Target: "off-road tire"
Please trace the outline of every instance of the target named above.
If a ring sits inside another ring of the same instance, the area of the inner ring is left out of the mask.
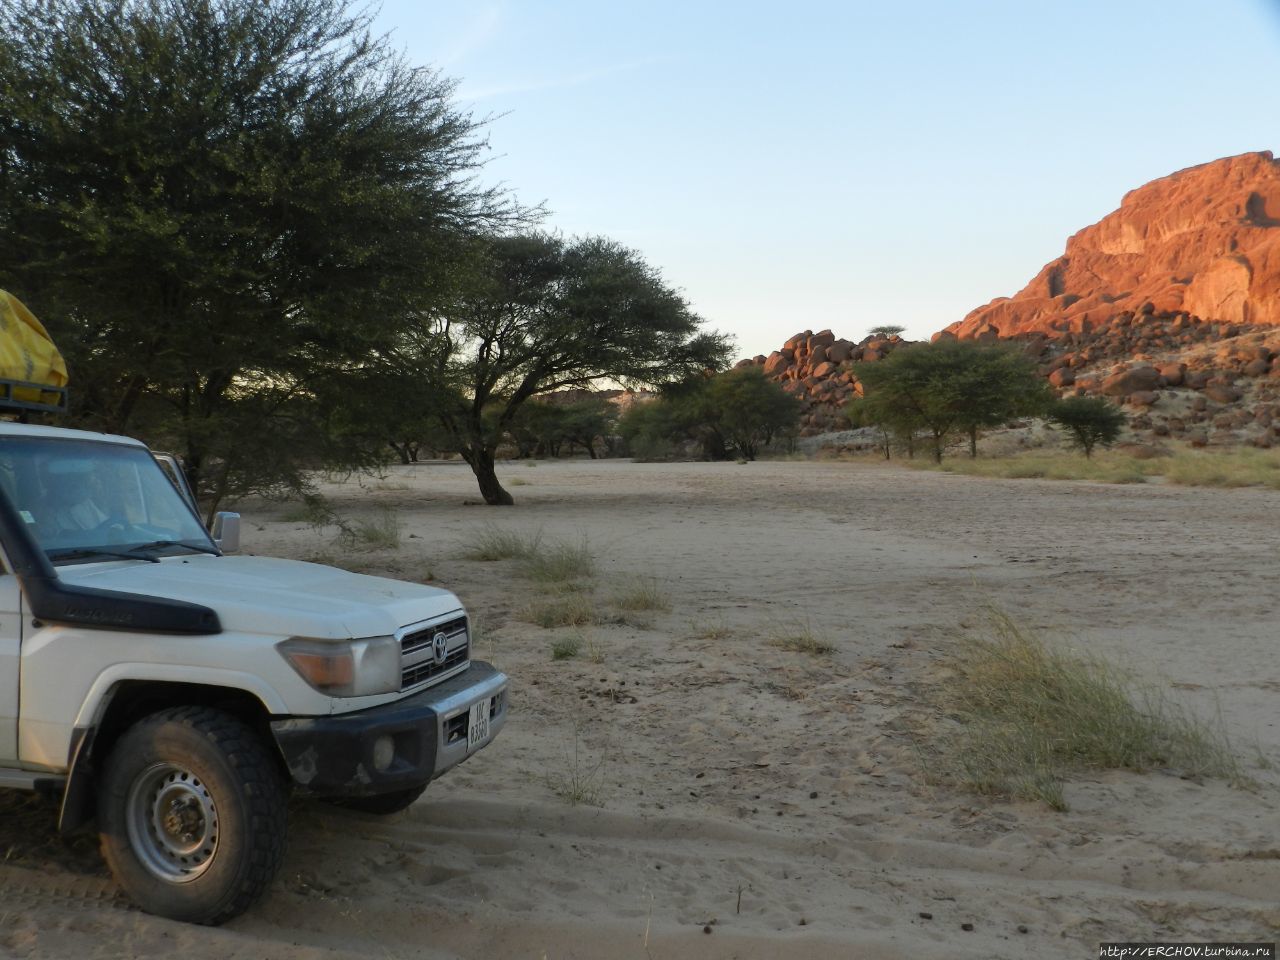
[[[283,858],[287,828],[286,789],[276,764],[259,737],[239,719],[218,709],[192,706],[164,710],[139,720],[118,739],[108,757],[99,780],[98,812],[103,855],[122,890],[145,911],[174,920],[210,925],[220,924],[244,912],[271,885]],[[194,812],[174,830],[192,829],[188,832],[166,832],[173,823],[164,817],[165,811]],[[200,832],[192,858],[175,856],[173,848]]]
[[[384,816],[395,814],[407,809],[425,792],[427,784],[421,786],[365,797],[329,798],[326,802],[345,808],[369,814]]]

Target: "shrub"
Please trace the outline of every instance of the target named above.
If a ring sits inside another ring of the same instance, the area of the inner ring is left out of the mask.
[[[552,659],[558,661],[576,658],[581,650],[582,644],[581,638],[577,636],[558,638],[553,643],[551,649]]]
[[[589,597],[579,594],[565,594],[533,602],[525,612],[525,619],[546,629],[568,626],[576,626],[594,622],[597,618],[595,609]]]
[[[1023,629],[1005,613],[994,608],[989,611],[989,636],[961,640],[945,663],[947,673],[934,698],[934,706],[950,720],[936,742],[935,759],[945,778],[982,794],[1041,800],[1056,809],[1066,809],[1062,786],[1070,772],[1087,769],[1124,769],[1140,771],[1170,766],[1191,775],[1239,778],[1239,768],[1223,733],[1192,716],[1150,683],[1139,683],[1102,658],[1054,650]]]

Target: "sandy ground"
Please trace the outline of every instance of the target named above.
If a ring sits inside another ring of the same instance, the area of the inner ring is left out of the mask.
[[[499,740],[438,783],[408,812],[385,820],[297,802],[286,863],[269,897],[249,914],[215,931],[153,919],[120,903],[90,838],[64,842],[53,833],[51,810],[19,794],[0,798],[0,956],[110,958],[163,952],[193,958],[469,957],[476,958],[1089,957],[1101,940],[1276,940],[1280,925],[1280,775],[1256,762],[1280,757],[1280,659],[1277,655],[1277,492],[980,480],[856,463],[638,464],[611,462],[512,464],[502,471],[520,505],[505,511],[480,507],[467,468],[453,463],[394,468],[384,479],[326,487],[340,511],[357,518],[383,506],[396,510],[404,534],[398,551],[353,552],[274,505],[245,504],[249,552],[337,560],[356,569],[440,582],[462,597],[480,626],[479,652],[513,677],[512,716]],[[982,627],[980,608],[991,600],[1059,641],[1098,649],[1151,674],[1198,709],[1221,714],[1258,784],[1253,791],[1161,773],[1096,775],[1068,784],[1066,814],[1028,803],[997,803],[925,784],[913,735],[922,720],[920,695],[947,640]],[[546,590],[519,578],[510,563],[462,560],[465,545],[488,524],[588,542],[599,563],[592,598],[610,624],[547,631],[520,618]],[[656,578],[671,612],[621,615],[610,598],[638,578]],[[836,646],[830,657],[776,649],[768,638],[799,629]],[[579,632],[585,644],[577,659],[553,661],[552,641]],[[600,806],[566,802],[572,784]]]

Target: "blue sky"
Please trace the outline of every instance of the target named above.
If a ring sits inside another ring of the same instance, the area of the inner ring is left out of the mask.
[[[996,296],[1011,295],[1063,249],[1067,236],[1117,207],[1124,191],[1186,166],[1241,152],[1280,148],[1280,0],[1109,0],[986,2],[641,2],[383,0],[378,24],[414,63],[432,65],[459,82],[458,103],[478,115],[492,115],[487,180],[505,182],[524,202],[547,202],[550,226],[570,234],[605,234],[641,251],[713,327],[736,335],[739,357],[768,352],[799,330],[827,328],[856,340],[873,325],[896,322],[921,339]]]

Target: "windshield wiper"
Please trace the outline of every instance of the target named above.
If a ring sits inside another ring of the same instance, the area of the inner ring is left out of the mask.
[[[221,551],[216,548],[201,544],[177,540],[157,540],[147,543],[141,544],[128,548],[128,555],[141,559],[157,559],[153,557],[138,557],[137,552],[171,546],[179,546],[193,551],[221,557]]]
[[[106,556],[132,560],[159,563],[159,557],[140,555],[134,553],[94,547],[82,547],[80,548],[65,548],[47,551],[47,555],[50,560],[81,558],[97,556]]]

